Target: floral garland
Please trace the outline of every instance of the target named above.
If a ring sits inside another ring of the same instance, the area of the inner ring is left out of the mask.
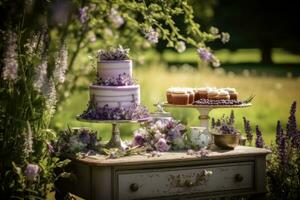
[[[136,80],[134,79],[129,75],[125,73],[121,74],[119,74],[117,78],[113,77],[109,77],[105,79],[101,77],[98,76],[97,79],[96,83],[92,84],[94,85],[107,86],[123,86],[136,85]]]
[[[88,109],[79,116],[83,119],[92,120],[134,120],[145,119],[150,117],[149,112],[145,106],[139,105],[135,103],[132,103],[132,105],[128,107],[124,107],[120,106],[119,107],[111,108],[107,105],[103,106],[105,107],[98,108],[94,106],[90,103]]]

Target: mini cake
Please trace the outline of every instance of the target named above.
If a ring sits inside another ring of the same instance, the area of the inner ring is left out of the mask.
[[[191,104],[193,103],[195,98],[195,94],[193,90],[194,89],[188,88],[187,91],[188,95],[189,93],[189,98],[188,103]]]
[[[194,101],[196,101],[200,99],[207,99],[208,97],[208,88],[198,88],[194,90],[195,92],[195,97]]]
[[[172,93],[174,89],[173,88],[169,88],[169,90],[168,88],[166,93],[167,101],[169,104],[172,104]]]
[[[230,98],[230,96],[228,92],[224,90],[217,90],[219,91],[218,95],[218,99],[221,100],[229,100]]]
[[[178,105],[187,105],[189,102],[189,96],[190,96],[187,92],[187,91],[183,89],[179,89],[177,90],[172,92],[172,103]]]
[[[230,97],[230,99],[235,100],[237,100],[238,94],[239,93],[237,93],[235,88],[224,88],[224,90],[225,90],[229,93]]]
[[[218,98],[219,94],[219,91],[216,89],[209,89],[208,92],[208,99],[211,99],[216,100],[220,98]]]

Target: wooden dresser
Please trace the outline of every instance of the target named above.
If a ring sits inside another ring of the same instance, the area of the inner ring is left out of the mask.
[[[271,152],[265,149],[261,149],[252,147],[239,146],[234,150],[220,150],[216,149],[212,150],[207,157],[201,158],[194,155],[189,155],[185,152],[170,152],[164,153],[159,157],[149,157],[142,155],[133,156],[114,159],[105,159],[105,157],[97,156],[87,157],[83,159],[78,159],[73,161],[75,172],[78,178],[76,185],[73,189],[72,193],[85,199],[110,200],[149,199],[200,199],[238,195],[245,194],[255,195],[265,193],[266,155]]]

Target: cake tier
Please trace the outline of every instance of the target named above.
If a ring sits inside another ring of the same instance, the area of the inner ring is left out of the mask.
[[[102,79],[111,78],[119,78],[117,77],[121,74],[126,74],[130,76],[131,79],[132,75],[132,61],[130,60],[106,60],[98,62],[97,71],[98,76],[104,78]]]
[[[140,104],[140,86],[138,85],[126,86],[106,86],[90,85],[90,97],[92,101],[96,106],[98,108],[100,108],[106,105],[107,105],[112,108],[112,107],[116,107],[120,106],[125,107],[130,106],[134,101],[136,104]]]

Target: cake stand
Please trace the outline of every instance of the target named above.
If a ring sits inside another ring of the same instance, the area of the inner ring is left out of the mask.
[[[208,131],[209,129],[209,114],[213,109],[224,108],[243,108],[248,107],[252,105],[251,103],[247,103],[236,105],[191,105],[193,104],[185,105],[180,105],[164,103],[164,104],[161,105],[165,107],[182,108],[192,108],[197,109],[200,113],[199,119],[200,121],[200,126],[202,127],[206,127]]]
[[[109,141],[105,146],[107,148],[117,148],[122,149],[122,141],[120,135],[119,125],[121,124],[130,123],[141,123],[146,122],[150,120],[150,118],[141,119],[137,120],[94,120],[84,119],[79,116],[76,116],[76,119],[79,121],[91,123],[97,123],[108,124],[112,124],[112,128],[111,137]]]

